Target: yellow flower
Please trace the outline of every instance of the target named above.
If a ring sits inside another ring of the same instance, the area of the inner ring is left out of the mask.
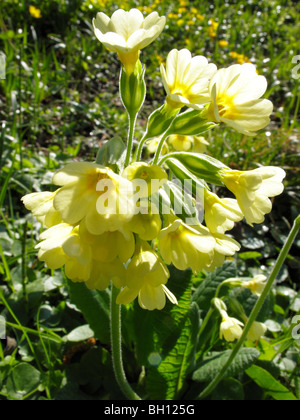
[[[85,283],[89,289],[104,290],[108,287],[111,281],[113,282],[114,286],[120,289],[125,285],[124,281],[126,274],[126,270],[124,265],[118,258],[111,262],[94,262],[89,278]]]
[[[165,285],[168,280],[170,275],[168,270],[163,262],[146,241],[140,241],[137,246],[136,253],[127,267],[126,276],[126,285],[124,289],[122,289],[117,298],[117,304],[128,304],[138,297],[139,303],[142,308],[150,310],[159,309],[159,310],[163,309],[166,303],[166,295],[173,304],[177,304],[176,297],[169,291]]]
[[[157,165],[150,165],[144,162],[135,162],[130,165],[123,171],[122,176],[123,177],[132,182],[136,189],[139,189],[138,196],[141,198],[150,196],[159,190],[160,187],[168,180],[168,176],[164,169]]]
[[[224,40],[220,40],[219,43],[218,43],[221,48],[225,48],[229,45],[228,41]]]
[[[166,65],[166,70],[162,64],[161,67],[161,73],[163,82],[167,95],[167,103],[173,108],[180,108],[187,106],[197,109],[201,109],[201,106],[210,101],[210,96],[208,90],[209,81],[215,73],[217,69],[214,64],[209,64],[207,59],[202,56],[196,56],[192,58],[190,51],[186,49],[178,50],[174,49],[168,54]]]
[[[210,266],[214,255],[215,240],[206,227],[200,225],[196,227],[188,226],[180,219],[175,217],[170,217],[167,227],[162,230],[158,236],[160,248],[160,252],[165,262],[169,265],[173,263],[174,266],[180,270],[185,270],[188,268],[192,268],[193,272],[197,274],[203,270],[203,268]]]
[[[150,154],[154,154],[155,153],[160,142],[161,138],[156,137],[156,138],[149,140],[146,142],[148,151]],[[164,144],[162,150],[161,155],[164,155],[168,153],[169,152],[169,148],[167,142],[164,142]]]
[[[213,252],[213,258],[210,266],[205,267],[206,270],[210,272],[214,271],[218,267],[223,266],[226,257],[232,257],[235,253],[239,251],[241,247],[239,243],[232,238],[221,233],[211,232],[211,234],[215,241],[215,244]]]
[[[36,7],[31,5],[29,8],[29,12],[31,16],[37,19],[43,18],[42,17],[41,10],[37,8]]]
[[[38,257],[41,261],[45,261],[48,268],[55,270],[64,266],[66,276],[71,280],[75,282],[85,282],[89,288],[93,289],[104,290],[108,286],[111,279],[117,288],[124,286],[125,270],[124,266],[122,262],[127,261],[132,255],[134,251],[134,243],[132,244],[128,241],[122,242],[117,236],[118,232],[114,232],[113,241],[107,241],[107,236],[103,235],[91,238],[84,226],[72,226],[65,223],[62,223],[48,229],[40,235],[41,242],[35,247],[39,250]],[[105,255],[98,254],[107,248]]]
[[[171,149],[178,151],[192,151],[196,153],[204,153],[208,144],[204,137],[198,136],[173,135],[170,135],[167,140],[167,144],[170,145]]]
[[[266,285],[267,277],[263,275],[256,275],[252,280],[245,282],[242,283],[242,287],[245,287],[249,289],[255,295],[259,297],[260,297]]]
[[[135,239],[133,233],[124,226],[124,229],[111,232],[105,232],[100,235],[92,235],[87,229],[84,222],[82,222],[79,229],[80,237],[91,246],[92,252],[92,257],[95,261],[111,263],[118,258],[122,263],[126,263],[133,255],[135,250]]]
[[[242,322],[234,318],[228,316],[227,312],[223,310],[221,311],[222,317],[222,322],[220,328],[220,339],[224,339],[228,342],[232,342],[236,340],[241,338],[243,331],[241,327],[245,326]]]
[[[131,74],[134,70],[139,57],[140,50],[146,47],[156,39],[161,33],[164,28],[166,20],[165,17],[159,17],[158,13],[154,12],[144,18],[142,13],[137,9],[132,9],[128,12],[118,8],[110,18],[102,12],[98,13],[96,19],[93,20],[95,34],[99,41],[104,44],[107,49],[118,54],[119,58],[128,74]]]
[[[162,222],[158,210],[153,203],[147,203],[149,202],[143,203],[141,200],[140,205],[141,211],[131,219],[131,221],[126,225],[126,229],[139,235],[139,238],[145,241],[150,241],[156,238],[161,230]]]
[[[220,173],[223,181],[226,186],[236,197],[240,208],[249,224],[258,223],[263,223],[265,215],[271,212],[272,208],[272,204],[269,197],[274,197],[280,195],[283,191],[284,187],[282,182],[286,174],[283,169],[276,167],[261,167],[250,171],[233,171],[229,169],[222,169]]]
[[[265,324],[258,322],[255,321],[252,325],[249,332],[247,336],[247,339],[252,341],[255,342],[257,341],[266,334],[267,330],[267,328]]]
[[[132,183],[118,175],[108,168],[93,163],[83,162],[75,162],[69,164],[65,167],[57,172],[53,177],[53,184],[63,186],[56,193],[54,199],[54,208],[60,212],[63,221],[71,225],[79,224],[84,218],[88,231],[93,234],[99,235],[107,231],[112,231],[119,230],[127,222],[132,218],[135,212],[133,197],[134,192]]]
[[[83,241],[79,234],[79,228],[69,225],[65,223],[61,223],[48,229],[40,235],[41,242],[35,247],[39,250],[38,257],[41,261],[45,261],[48,267],[53,270],[60,268],[66,265],[66,274],[68,278],[73,279],[74,272],[76,278],[85,281],[89,278],[92,260],[92,251],[89,245]]]
[[[200,136],[194,136],[194,144],[192,148],[192,151],[195,153],[205,153],[209,144],[204,137]]]
[[[266,99],[260,99],[265,92],[267,87],[267,82],[264,76],[259,76],[254,65],[248,63],[242,65],[236,64],[226,68],[218,70],[211,80],[209,86],[209,90],[211,97],[211,103],[208,112],[208,119],[215,122],[222,122],[232,127],[237,131],[246,135],[253,136],[259,130],[267,126],[270,121],[269,117],[273,110],[273,106],[272,102]]]
[[[58,224],[62,221],[60,213],[54,208],[53,204],[55,193],[47,192],[40,192],[28,194],[21,199],[26,208],[32,212],[36,219],[47,227],[51,227]]]
[[[217,195],[205,189],[204,192],[204,196],[205,200],[204,203],[205,219],[206,225],[211,232],[219,233],[223,234],[234,227],[234,223],[243,220],[243,214],[236,200],[229,198],[224,198],[220,199]]]

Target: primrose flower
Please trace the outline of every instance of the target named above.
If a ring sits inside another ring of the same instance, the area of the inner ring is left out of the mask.
[[[241,247],[239,243],[232,238],[224,234],[218,233],[212,233],[211,234],[215,241],[215,244],[213,252],[213,258],[210,266],[206,266],[206,270],[210,272],[214,271],[218,267],[223,265],[226,257],[231,257],[235,255],[235,253],[239,251]]]
[[[243,331],[241,327],[245,326],[242,322],[234,318],[228,316],[227,312],[221,309],[222,321],[220,328],[220,337],[221,341],[223,338],[228,342],[232,342],[236,340],[241,338]]]
[[[92,237],[83,225],[77,226],[72,226],[65,223],[61,223],[48,229],[40,235],[41,242],[35,247],[39,249],[38,258],[46,263],[47,267],[54,270],[64,266],[66,276],[74,282],[85,282],[87,286],[92,289],[105,290],[108,286],[111,279],[115,286],[120,288],[124,285],[125,269],[123,262],[125,262],[133,255],[134,249],[134,238],[122,238],[121,232],[109,232],[99,236]],[[113,235],[112,239],[107,236]]]
[[[126,272],[126,285],[119,294],[116,301],[119,304],[128,304],[138,297],[139,304],[144,309],[152,310],[157,309],[162,310],[166,303],[166,295],[173,304],[177,304],[177,299],[168,289],[165,285],[170,277],[169,271],[163,262],[146,241],[140,241],[137,245],[136,252],[128,266]]]
[[[113,231],[118,230],[133,217],[135,210],[133,199],[134,188],[131,182],[116,174],[110,169],[93,163],[83,162],[75,162],[69,164],[57,172],[53,177],[53,184],[62,186],[56,193],[54,199],[54,208],[60,212],[63,221],[71,225],[79,224],[84,218],[88,231],[93,234],[99,235],[107,231]]]
[[[96,19],[93,20],[95,34],[99,41],[104,44],[107,49],[118,54],[120,60],[129,75],[134,71],[139,56],[140,50],[146,47],[154,41],[161,33],[164,28],[166,21],[166,17],[160,17],[155,11],[145,18],[139,9],[131,9],[129,12],[119,9],[112,14],[111,18],[102,12],[98,13]]]
[[[163,82],[167,95],[167,104],[173,108],[177,108],[179,109],[186,106],[196,109],[201,109],[203,104],[210,102],[210,97],[208,89],[209,82],[210,80],[216,72],[217,68],[214,64],[209,64],[207,59],[203,56],[197,56],[193,57],[188,49],[177,50],[173,49],[167,57],[166,70],[161,63],[161,74]]]
[[[204,203],[205,219],[206,225],[211,232],[219,233],[223,234],[234,227],[234,223],[243,220],[243,214],[238,204],[237,200],[232,199],[228,198],[220,198],[215,194],[205,189],[204,194],[205,199]]]
[[[144,162],[134,162],[125,169],[122,174],[122,177],[133,183],[133,185],[139,189],[138,194],[139,198],[143,198],[148,197],[157,192],[168,179],[168,176],[164,169],[157,165],[150,165]]]
[[[283,191],[284,187],[282,182],[286,174],[284,170],[279,167],[262,167],[248,171],[238,171],[226,169],[222,169],[220,173],[223,181],[226,186],[236,197],[240,208],[249,224],[258,223],[263,223],[265,215],[271,212],[272,208],[272,204],[269,197],[274,197],[280,195]]]
[[[252,280],[248,281],[242,283],[241,286],[249,289],[252,293],[258,297],[260,297],[266,285],[267,277],[263,275],[256,275]]]
[[[157,209],[153,203],[149,204],[151,203],[141,201],[138,205],[141,211],[132,218],[130,222],[126,225],[126,229],[139,235],[139,238],[145,241],[150,241],[155,239],[158,235],[161,229],[162,223],[160,215]]]
[[[262,323],[258,322],[255,321],[252,325],[249,332],[247,336],[247,339],[251,341],[256,342],[262,337],[265,335],[268,329],[266,325]]]
[[[196,153],[204,153],[208,144],[204,137],[198,136],[193,136],[181,135],[175,134],[177,135],[172,135],[168,137],[167,142],[170,147],[174,150],[179,151],[192,151]]]
[[[82,240],[79,235],[79,228],[69,225],[65,223],[61,223],[48,229],[40,235],[41,242],[35,247],[39,250],[38,257],[41,261],[45,261],[48,268],[54,270],[62,267],[65,265],[67,277],[71,279],[76,278],[85,281],[89,278],[92,260],[92,252],[90,246]]]
[[[161,256],[168,265],[172,263],[177,268],[180,270],[185,270],[190,267],[197,274],[205,267],[209,267],[212,263],[214,252],[214,248],[216,244],[215,240],[207,228],[203,226],[188,226],[180,219],[175,217],[170,219],[166,228],[162,229],[158,237],[159,241]]]
[[[256,67],[253,64],[247,63],[242,65],[236,64],[226,68],[218,70],[209,83],[209,91],[211,98],[211,103],[209,107],[207,116],[209,120],[218,123],[222,122],[232,127],[237,131],[246,135],[253,136],[259,130],[267,126],[270,121],[270,115],[273,110],[273,106],[272,102],[266,99],[260,99],[267,89],[267,82],[265,76],[259,76],[256,71]]]
[[[59,212],[54,208],[53,204],[55,193],[47,192],[39,192],[35,193],[28,194],[21,199],[26,208],[32,212],[36,219],[47,227],[51,227],[58,224],[62,222],[61,216]]]

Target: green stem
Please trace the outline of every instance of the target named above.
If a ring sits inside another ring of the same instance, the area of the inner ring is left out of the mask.
[[[122,358],[121,337],[121,306],[116,303],[116,299],[119,292],[119,290],[112,285],[111,300],[111,317],[110,321],[111,331],[111,338],[112,354],[113,366],[116,379],[124,395],[130,400],[142,400],[132,389],[127,380],[124,369],[123,364]]]
[[[219,373],[215,378],[204,390],[197,399],[202,399],[209,395],[215,388],[224,376],[228,368],[231,364],[235,358],[245,341],[249,332],[259,313],[265,301],[281,268],[298,233],[300,228],[300,214],[295,221],[292,229],[279,255],[275,265],[269,277],[268,281],[262,294],[254,307],[242,334],[241,338],[240,338],[227,361]]]
[[[135,159],[138,163],[141,160],[143,147],[146,141],[149,139],[147,135],[147,131],[143,136],[139,143],[136,155],[136,159]]]
[[[161,154],[162,149],[165,141],[170,134],[169,135],[169,131],[168,131],[166,132],[165,132],[160,141],[158,146],[153,160],[152,163],[154,165],[158,164],[159,159]]]
[[[132,115],[128,114],[129,122],[128,142],[127,143],[127,151],[125,161],[125,169],[130,163],[131,159],[132,149],[134,134],[135,126],[137,117],[137,113],[134,115]]]

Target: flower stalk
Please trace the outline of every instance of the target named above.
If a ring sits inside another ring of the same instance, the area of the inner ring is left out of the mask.
[[[233,350],[227,361],[219,373],[214,379],[203,391],[197,399],[203,399],[209,395],[215,388],[224,376],[227,370],[234,360],[245,341],[269,293],[284,262],[287,257],[291,247],[300,229],[300,214],[294,222],[292,229],[280,253],[267,282],[265,288],[253,309],[247,323],[246,324],[242,335]]]
[[[122,351],[121,328],[121,306],[115,302],[119,291],[117,288],[112,285],[111,296],[110,317],[111,337],[112,355],[113,367],[116,379],[124,395],[130,400],[142,400],[133,390],[127,380],[124,369],[122,357]]]

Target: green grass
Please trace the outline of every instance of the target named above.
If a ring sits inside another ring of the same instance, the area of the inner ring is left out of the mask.
[[[22,206],[20,199],[27,192],[51,189],[51,173],[72,159],[94,160],[99,144],[115,135],[127,136],[127,119],[118,95],[119,64],[114,54],[107,52],[96,39],[90,22],[99,9],[110,14],[119,6],[110,1],[73,1],[46,0],[42,2],[22,0],[2,0],[0,15],[0,50],[6,54],[6,79],[0,81],[0,313],[8,320],[7,331],[9,336],[17,340],[18,346],[6,350],[4,340],[0,346],[0,399],[103,399],[120,397],[110,373],[111,366],[107,347],[98,341],[94,347],[76,352],[70,366],[64,357],[75,343],[67,338],[69,332],[86,323],[81,312],[71,303],[63,272],[49,272],[37,259],[35,247],[41,227]],[[275,107],[270,126],[251,139],[223,127],[212,132],[209,137],[209,153],[234,168],[246,170],[261,165],[279,165],[287,171],[286,190],[274,203],[274,210],[264,225],[253,228],[240,222],[234,233],[243,246],[241,254],[236,260],[238,275],[249,276],[261,271],[268,273],[300,208],[299,80],[292,79],[293,57],[300,54],[299,29],[300,4],[296,1],[210,1],[174,2],[169,0],[159,3],[154,10],[168,17],[166,29],[156,42],[142,52],[141,59],[147,66],[148,93],[136,134],[142,135],[149,114],[164,102],[165,97],[159,71],[159,63],[165,60],[171,48],[189,48],[194,55],[203,54],[220,67],[236,63],[230,52],[236,52],[247,57],[268,80],[267,97],[273,101]],[[300,358],[299,343],[291,338],[292,319],[300,310],[299,280],[300,276],[299,239],[293,247],[270,299],[268,337],[257,344],[262,355],[261,365],[300,398],[299,368]],[[243,376],[244,397],[269,398],[254,382]],[[135,362],[126,349],[129,376],[137,381]],[[31,3],[41,9],[42,19],[36,19],[28,14]],[[209,37],[210,19],[219,23],[214,40]],[[137,1],[124,2],[127,9],[140,5]],[[220,346],[215,333],[210,344]],[[225,48],[218,45],[221,39],[229,43]],[[81,342],[90,337],[83,334]],[[144,1],[145,8],[152,3]],[[96,362],[100,368],[93,371]]]

